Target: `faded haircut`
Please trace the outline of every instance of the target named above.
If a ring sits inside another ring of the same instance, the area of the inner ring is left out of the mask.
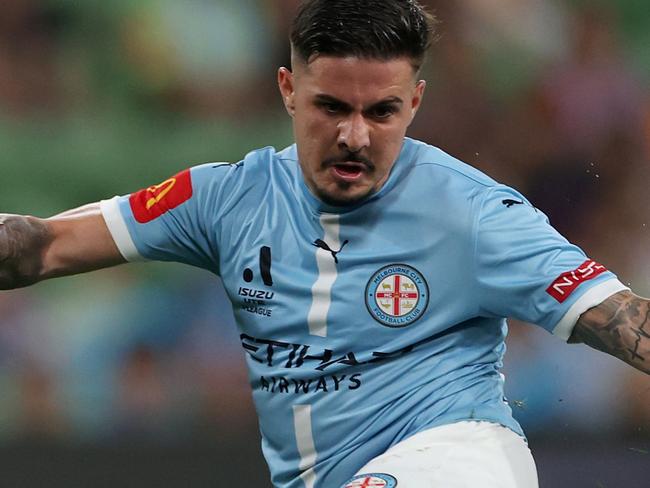
[[[366,59],[389,60],[402,57],[409,57],[416,71],[422,66],[427,51],[434,39],[436,18],[415,0],[304,0],[293,23],[290,36],[293,55],[306,64],[321,55],[340,57],[351,56]]]

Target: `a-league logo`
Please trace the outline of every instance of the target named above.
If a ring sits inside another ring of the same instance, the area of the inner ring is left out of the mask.
[[[420,318],[427,308],[429,299],[429,291],[428,286],[422,274],[413,267],[403,264],[394,264],[384,267],[374,273],[367,284],[365,292],[365,301],[368,310],[375,320],[388,327],[399,328],[410,325]]]
[[[370,473],[368,474],[362,474],[356,476],[343,485],[343,488],[393,488],[397,486],[397,482],[396,478],[390,475],[382,473]]]

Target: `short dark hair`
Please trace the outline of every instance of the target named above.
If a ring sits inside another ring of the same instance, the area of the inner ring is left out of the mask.
[[[419,70],[424,60],[425,54],[433,41],[436,19],[417,0],[304,0],[293,23],[291,33],[291,43],[294,54],[307,64],[316,56],[323,55],[338,57],[352,56],[369,59],[388,60],[400,57],[409,57],[412,61],[415,69]]]

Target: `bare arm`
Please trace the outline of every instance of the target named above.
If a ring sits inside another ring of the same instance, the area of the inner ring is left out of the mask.
[[[615,356],[638,369],[650,375],[650,301],[633,294],[629,291],[623,291],[612,296],[599,305],[583,313],[576,324],[569,341],[571,343],[584,343],[596,349]]]
[[[125,261],[116,246],[102,217],[98,202],[47,219],[43,219],[27,216],[0,214],[0,289],[10,289],[26,286],[44,279],[90,271],[122,263]]]

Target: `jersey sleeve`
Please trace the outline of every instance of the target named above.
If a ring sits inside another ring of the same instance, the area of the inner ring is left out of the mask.
[[[216,235],[219,218],[218,206],[223,177],[227,174],[227,169],[215,173],[215,164],[207,164],[184,170],[159,184],[143,189],[130,195],[116,197],[100,202],[102,214],[117,246],[124,258],[129,262],[151,260],[179,262],[207,269],[218,274],[218,253]]]
[[[615,276],[602,265],[588,258],[580,248],[570,243],[550,225],[546,216],[534,207],[521,195],[513,189],[503,186],[497,186],[488,190],[482,202],[475,225],[475,261],[479,291],[479,304],[481,313],[491,316],[511,317],[540,325],[564,340],[568,340],[575,324],[581,314],[617,292],[628,289]]]

